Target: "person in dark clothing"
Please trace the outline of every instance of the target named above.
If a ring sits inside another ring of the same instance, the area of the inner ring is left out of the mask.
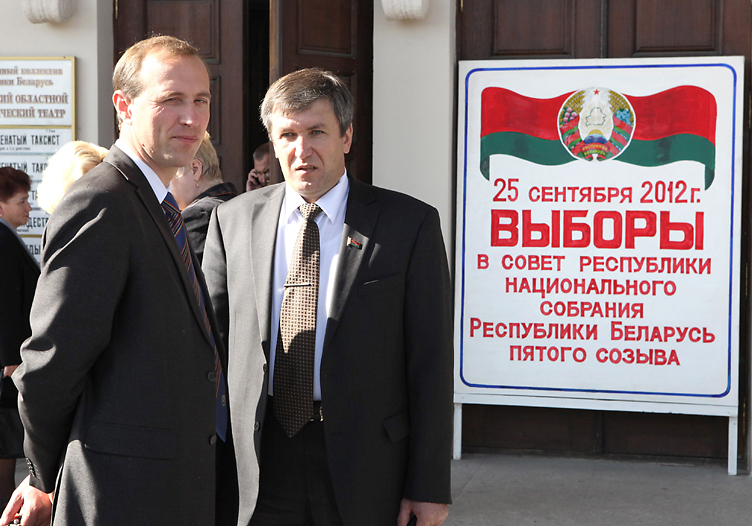
[[[181,214],[186,228],[189,241],[199,261],[203,259],[204,246],[210,218],[213,209],[222,203],[238,195],[235,186],[231,183],[223,181],[215,148],[211,143],[209,134],[206,133],[197,153],[190,165],[179,169],[176,176],[171,183],[171,190],[181,210]]]
[[[23,458],[23,431],[17,408],[17,392],[10,377],[21,362],[20,350],[22,342],[31,335],[29,316],[37,281],[40,274],[39,266],[15,230],[26,224],[31,210],[28,193],[31,187],[31,181],[28,175],[22,171],[7,166],[0,168],[0,374],[2,380],[0,387],[0,507],[4,507],[15,487],[14,477],[16,458]]]

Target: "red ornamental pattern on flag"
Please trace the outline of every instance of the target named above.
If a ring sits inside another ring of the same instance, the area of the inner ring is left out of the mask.
[[[715,168],[717,107],[715,97],[708,91],[696,86],[679,86],[654,94],[641,97],[621,94],[609,89],[595,87],[567,93],[546,100],[528,97],[504,88],[492,87],[484,89],[481,98],[481,173],[489,179],[489,157],[495,154],[506,154],[539,164],[551,166],[565,164],[576,160],[599,161],[613,160],[646,167],[658,166],[684,160],[699,162],[705,166],[705,189],[713,183]]]

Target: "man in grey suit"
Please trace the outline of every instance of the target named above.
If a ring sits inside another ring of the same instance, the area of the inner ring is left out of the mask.
[[[223,523],[243,526],[316,524],[358,526],[406,525],[415,514],[418,526],[437,526],[445,520],[450,500],[452,377],[452,327],[448,265],[437,210],[409,196],[367,185],[348,177],[344,162],[352,141],[353,102],[347,88],[335,75],[311,68],[289,74],[271,85],[262,106],[262,117],[287,182],[244,194],[216,208],[210,224],[203,265],[223,340],[228,344],[228,389],[232,440],[221,457],[218,492],[237,497],[237,516],[223,517],[230,507],[218,508]],[[288,270],[298,266],[292,260],[302,223],[307,230],[314,220],[318,234],[319,282],[315,316],[315,344],[311,343],[312,378],[303,376],[305,401],[302,427],[290,429],[280,406],[289,391],[289,377],[278,373],[280,359],[299,352],[282,337],[281,314],[291,289],[302,290],[313,283],[289,281]],[[315,219],[304,218],[302,211],[313,208]]]
[[[121,125],[119,138],[103,162],[73,185],[47,224],[43,240],[43,266],[31,314],[32,335],[21,351],[23,363],[13,376],[22,398],[19,405],[26,433],[25,446],[30,475],[17,489],[0,522],[6,524],[20,508],[24,524],[44,524],[52,511],[53,525],[213,524],[214,518],[215,481],[215,432],[216,355],[207,318],[214,315],[199,295],[206,288],[189,251],[181,253],[163,207],[171,198],[166,190],[177,169],[190,163],[203,138],[209,118],[210,86],[208,72],[195,47],[172,37],[156,37],[133,45],[118,62],[113,76],[113,101]]]

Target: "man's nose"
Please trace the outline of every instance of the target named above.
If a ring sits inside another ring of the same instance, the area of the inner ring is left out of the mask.
[[[203,109],[194,104],[188,104],[182,113],[180,121],[183,125],[193,126],[200,122],[202,118],[203,114]]]
[[[307,157],[310,155],[311,149],[310,140],[302,134],[298,138],[297,143],[295,149],[295,153],[297,157],[302,159]]]

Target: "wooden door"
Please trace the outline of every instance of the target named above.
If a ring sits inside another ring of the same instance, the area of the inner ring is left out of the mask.
[[[244,189],[247,163],[245,158],[244,115],[245,100],[243,94],[244,72],[244,0],[115,0],[114,20],[115,62],[124,50],[137,41],[156,34],[171,35],[191,42],[199,51],[209,68],[212,94],[211,117],[208,130],[218,154],[224,180],[235,184],[239,191]]]
[[[750,3],[744,0],[524,0],[461,0],[458,12],[458,48],[460,60],[558,58],[610,58],[662,56],[743,55],[750,61]]]
[[[741,55],[745,58],[745,119],[743,187],[749,192],[748,176],[749,156],[748,140],[749,118],[748,113],[752,19],[752,4],[747,0],[459,0],[458,5],[458,58],[467,60],[559,58],[601,58]],[[699,416],[468,405],[463,408],[463,445],[470,450],[498,448],[598,453],[668,455],[726,458],[727,418]],[[746,393],[749,388],[749,368],[748,329],[745,325],[741,335],[740,372],[740,432],[746,428]],[[748,219],[744,219],[742,237],[742,266],[747,269]],[[743,290],[741,320],[747,319],[747,293]],[[746,440],[740,440],[740,454],[744,449]]]
[[[372,179],[372,117],[373,39],[373,0],[271,0],[270,77],[271,82],[290,72],[307,67],[319,67],[333,72],[343,79],[352,92],[355,102],[353,146],[346,158],[348,172],[358,180],[370,183]]]
[[[256,148],[268,141],[268,136],[260,120],[260,113],[259,108],[269,85],[270,27],[270,0],[246,0],[246,16],[247,24],[245,40],[246,44],[244,94],[246,146],[246,173],[253,168],[253,162],[252,155]]]

